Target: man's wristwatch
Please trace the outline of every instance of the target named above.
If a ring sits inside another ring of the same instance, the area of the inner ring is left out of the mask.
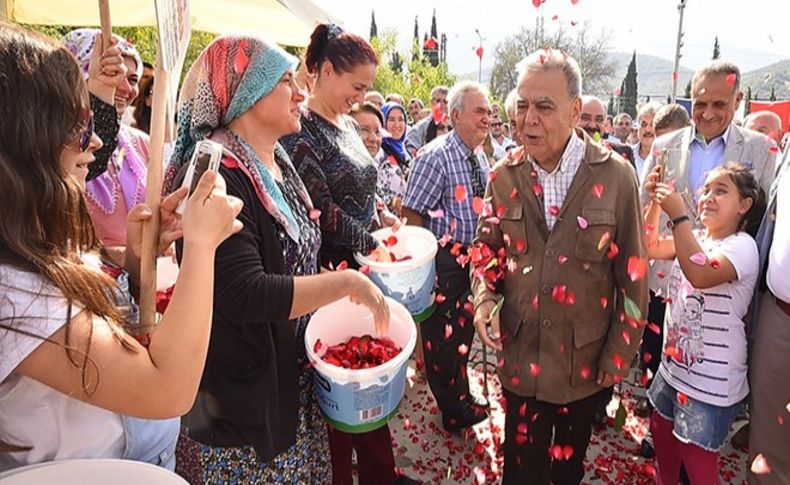
[[[670,230],[674,230],[674,228],[678,225],[682,223],[690,220],[689,216],[685,214],[667,221],[667,225]]]

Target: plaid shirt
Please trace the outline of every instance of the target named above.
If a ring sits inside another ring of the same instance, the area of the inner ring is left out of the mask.
[[[536,171],[538,182],[542,186],[543,196],[543,209],[548,228],[551,231],[556,221],[556,217],[564,202],[566,196],[584,156],[584,142],[573,133],[556,168],[550,173],[541,168],[538,164],[531,160]]]
[[[422,215],[424,220],[424,226],[440,238],[448,233],[455,241],[467,246],[471,244],[476,231],[478,217],[472,208],[473,192],[471,177],[472,172],[469,157],[474,152],[467,147],[456,132],[452,132],[435,140],[421,149],[413,163],[407,189],[404,206]],[[481,151],[476,156],[481,175],[481,184],[485,187],[488,181],[489,167],[484,155]],[[467,196],[459,202],[456,198],[456,189],[459,185],[465,187]]]

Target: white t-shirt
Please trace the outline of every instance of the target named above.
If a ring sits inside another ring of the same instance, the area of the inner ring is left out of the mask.
[[[16,373],[15,368],[48,337],[65,325],[69,319],[67,302],[60,290],[38,274],[24,271],[8,265],[0,265],[0,323],[40,337],[34,337],[0,327],[0,440],[15,445],[33,447],[28,451],[0,454],[0,472],[20,466],[52,460],[82,458],[122,458],[126,447],[122,416],[72,398],[37,381]],[[81,312],[82,308],[76,301],[71,308],[71,318]]]
[[[660,371],[667,382],[679,391],[695,399],[716,406],[729,406],[743,400],[749,392],[747,377],[747,343],[743,321],[753,294],[758,274],[759,258],[756,243],[747,233],[740,232],[720,240],[703,239],[699,237],[701,247],[709,258],[717,254],[726,257],[736,270],[738,279],[703,290],[695,289],[685,277],[677,260],[673,264],[669,285],[669,298],[665,319],[664,342]]]

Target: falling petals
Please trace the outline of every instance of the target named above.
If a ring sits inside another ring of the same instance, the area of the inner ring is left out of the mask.
[[[676,395],[677,402],[680,404],[685,406],[688,402],[688,396],[682,392],[678,391]]]
[[[475,196],[472,201],[472,207],[475,214],[479,215],[483,213],[484,203],[483,199],[479,196]],[[466,198],[465,187],[464,189],[464,199]],[[458,198],[458,194],[456,191],[456,199]],[[463,186],[458,186],[461,187]]]
[[[584,379],[588,379],[590,376],[590,371],[589,367],[585,366],[583,366],[580,371],[580,376]]]
[[[469,350],[467,345],[466,344],[462,344],[458,346],[458,354],[462,356],[468,355],[467,354]]]
[[[453,333],[453,329],[451,324],[445,324],[445,329],[444,336],[445,340],[449,340]]]
[[[577,221],[578,225],[582,230],[587,229],[588,225],[588,221],[583,217],[581,216],[577,216]]]
[[[612,242],[611,241],[609,248],[606,255],[609,260],[612,260],[616,258],[619,253],[619,248],[616,243]]]
[[[442,218],[446,215],[445,214],[443,209],[440,208],[435,210],[430,210],[428,211],[428,215],[432,218]]]
[[[534,377],[537,377],[540,373],[541,369],[539,364],[537,363],[530,363],[529,366],[530,370],[530,374]]]
[[[647,272],[647,261],[644,259],[637,256],[629,256],[627,263],[627,272],[632,282],[638,281],[644,278]]]
[[[600,304],[602,308],[602,309],[606,309],[608,305],[608,298],[604,296],[600,298]]]
[[[455,187],[454,194],[456,201],[460,203],[467,199],[468,193],[467,194],[467,189],[465,185],[460,184]]]
[[[606,231],[601,236],[598,243],[597,248],[599,251],[606,247],[606,245],[610,242],[611,236],[610,232]]]
[[[771,473],[771,469],[766,459],[762,453],[758,453],[755,457],[752,463],[750,468],[751,472],[757,475],[761,475]]]
[[[541,185],[536,183],[532,187],[534,193],[536,197],[541,198],[542,198],[543,194],[543,189]]]
[[[309,212],[309,218],[314,221],[316,221],[319,219],[321,215],[321,211],[318,209],[312,208]]]
[[[558,257],[558,263],[559,265],[563,265],[568,259],[565,255],[560,254]]]
[[[721,263],[716,259],[711,259],[710,261],[710,265],[712,268],[717,270],[718,269],[721,267]]]
[[[700,266],[705,266],[707,262],[707,258],[705,254],[701,252],[696,252],[689,256],[689,260],[693,263]]]
[[[597,183],[593,185],[592,189],[592,193],[595,197],[599,199],[603,197],[602,196],[604,192],[604,185],[601,183]]]

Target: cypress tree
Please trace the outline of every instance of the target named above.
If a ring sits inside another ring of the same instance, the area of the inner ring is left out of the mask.
[[[371,41],[372,39],[377,37],[377,26],[375,18],[375,11],[372,11],[370,30],[370,37]]]
[[[633,55],[628,67],[627,72],[622,84],[621,91],[621,103],[619,111],[628,113],[632,118],[636,118],[636,107],[638,96],[636,61],[636,54],[634,50]]]
[[[720,50],[718,38],[716,35],[715,39],[713,51],[712,59],[715,60],[720,58]]]

